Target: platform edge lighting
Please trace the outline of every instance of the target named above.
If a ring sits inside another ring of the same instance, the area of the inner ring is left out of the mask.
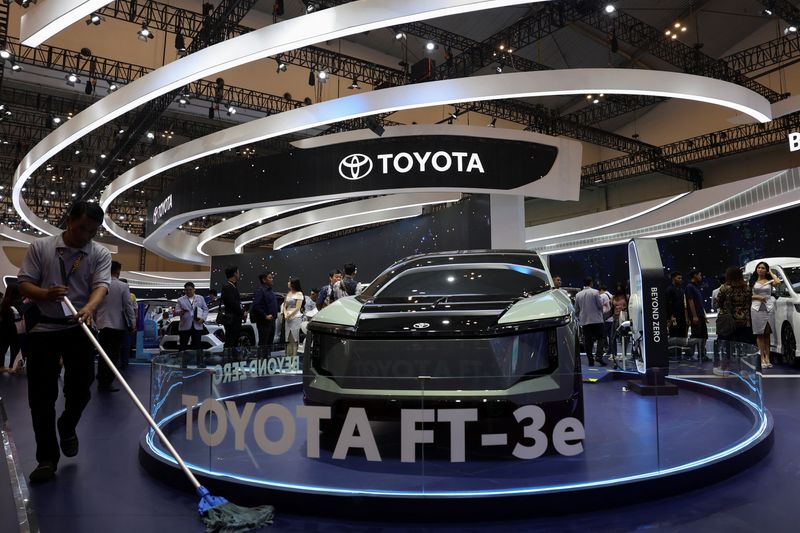
[[[612,486],[633,482],[668,476],[693,470],[728,458],[751,446],[764,436],[770,426],[770,416],[766,410],[740,394],[715,385],[690,379],[671,377],[672,380],[690,383],[711,389],[741,402],[750,408],[755,418],[755,423],[751,434],[743,440],[727,448],[702,458],[683,464],[642,473],[604,480],[567,483],[556,485],[508,489],[499,489],[459,491],[446,492],[442,491],[426,491],[362,489],[350,489],[335,487],[326,487],[274,481],[217,471],[205,467],[187,463],[188,467],[194,472],[210,476],[220,476],[258,486],[279,489],[299,490],[321,494],[384,496],[400,496],[404,497],[423,496],[441,498],[457,498],[544,494]],[[165,462],[177,467],[177,463],[173,457],[156,446],[154,436],[154,432],[151,428],[144,436],[145,445],[157,456]],[[186,409],[182,408],[158,422],[159,427],[165,427],[174,420],[186,416]],[[247,393],[249,395],[289,388],[297,384],[286,384]],[[219,399],[224,400],[237,398],[238,394]]]
[[[220,151],[282,135],[335,122],[374,114],[428,106],[495,99],[572,94],[583,94],[591,91],[609,94],[655,94],[693,100],[708,101],[735,109],[748,106],[753,116],[770,112],[770,106],[767,100],[749,89],[721,80],[680,73],[638,70],[598,69],[570,69],[539,72],[523,72],[507,74],[501,78],[491,75],[437,81],[414,85],[389,88],[379,91],[352,95],[262,118],[193,140],[161,153],[124,173],[112,182],[101,197],[101,205],[106,209],[115,198],[126,190],[166,170]],[[727,95],[731,100],[721,100],[713,95]],[[689,87],[694,93],[686,93]],[[640,90],[631,90],[632,85]]]
[[[388,26],[500,7],[531,3],[523,0],[408,0],[402,3],[391,0],[361,0],[320,11],[308,16],[285,20],[227,40],[175,61],[144,76],[86,109],[71,120],[69,128],[61,128],[57,134],[50,134],[37,144],[22,160],[14,173],[14,190],[18,192],[11,197],[16,211],[23,220],[46,234],[55,234],[60,230],[40,219],[20,198],[19,191],[24,183],[43,162],[69,144],[130,110],[172,90],[204,77],[274,55],[310,45]]]

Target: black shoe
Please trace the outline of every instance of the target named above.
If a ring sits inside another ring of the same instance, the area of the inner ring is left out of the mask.
[[[55,463],[48,461],[41,461],[38,465],[31,473],[29,476],[29,480],[31,484],[43,483],[52,479],[55,477],[56,468],[57,468]]]
[[[63,454],[68,457],[73,457],[77,455],[79,450],[79,443],[77,435],[73,432],[71,436],[64,436],[65,434],[61,427],[61,421],[60,418],[57,425],[59,434],[60,448]]]
[[[119,392],[120,389],[112,386],[98,386],[97,391],[103,393],[108,393]]]
[[[596,361],[597,364],[601,366],[607,366],[607,365],[603,360],[602,358],[597,358]]]

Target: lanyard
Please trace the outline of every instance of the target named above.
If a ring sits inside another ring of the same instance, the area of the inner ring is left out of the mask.
[[[63,258],[63,248],[59,252],[59,261],[61,274],[64,286],[67,286],[69,278],[77,271],[81,263],[83,256],[83,252],[79,252],[77,257],[73,262],[69,273],[67,273],[65,265]]]

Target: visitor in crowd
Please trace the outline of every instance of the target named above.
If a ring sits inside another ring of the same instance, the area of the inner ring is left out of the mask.
[[[601,298],[602,304],[604,321],[603,326],[603,335],[605,354],[610,356],[612,327],[613,325],[613,317],[611,301],[611,295],[605,285],[601,284],[598,290]]]
[[[682,273],[675,271],[670,274],[671,284],[667,287],[665,297],[665,306],[666,314],[669,319],[668,329],[669,331],[669,337],[685,339],[688,335],[688,329],[686,313],[685,293],[682,287]]]
[[[185,294],[178,299],[175,308],[175,314],[180,317],[178,330],[179,336],[179,351],[183,352],[188,348],[195,350],[201,350],[201,340],[204,327],[204,323],[208,315],[208,308],[204,298],[196,295],[195,286],[192,282],[187,282],[184,286]]]
[[[621,337],[619,330],[621,324],[627,320],[627,299],[624,291],[617,290],[613,297],[611,302],[612,308],[612,320],[611,343],[608,351],[616,369],[618,366],[616,361],[617,351],[617,345],[618,341]],[[622,354],[623,360],[626,356],[624,350]]]
[[[337,299],[343,297],[356,295],[358,291],[358,284],[355,280],[355,274],[357,273],[357,269],[356,265],[352,263],[344,264],[344,276],[341,281],[334,285],[334,290]]]
[[[120,370],[123,349],[125,338],[128,332],[133,330],[135,326],[135,314],[131,303],[129,285],[120,280],[121,264],[115,260],[111,262],[111,282],[108,289],[108,294],[98,306],[95,317],[96,326],[99,330],[99,341],[104,350],[116,368]],[[113,386],[114,374],[105,360],[101,356],[97,368],[97,392],[116,392],[120,390]]]
[[[751,311],[753,292],[744,280],[741,270],[735,266],[731,266],[725,272],[725,283],[720,289],[718,296],[719,313],[718,317],[724,315],[732,315],[735,323],[735,330],[730,335],[718,335],[718,339],[723,342],[721,346],[722,359],[720,366],[722,370],[727,370],[731,352],[731,342],[753,344],[753,331],[751,325]]]
[[[162,337],[167,334],[168,329],[170,321],[170,313],[167,311],[163,311],[160,318],[157,322],[158,335]]]
[[[316,306],[316,301],[319,295],[319,289],[315,288],[312,288],[309,294],[311,295],[305,297],[305,309],[304,316],[310,318],[316,315],[318,310]]]
[[[234,348],[237,346],[244,319],[244,312],[241,303],[241,297],[238,288],[238,283],[241,277],[240,271],[237,266],[231,265],[225,269],[225,275],[227,279],[221,290],[221,299],[222,309],[227,319],[224,325],[225,331],[225,339],[224,348]]]
[[[585,279],[583,288],[575,297],[575,312],[583,332],[583,342],[589,366],[593,366],[595,362],[602,366],[606,365],[602,358],[603,350],[603,315],[602,300],[598,291],[593,288],[593,280],[590,276]],[[593,360],[591,351],[596,341],[597,349]]]
[[[259,337],[258,346],[267,346],[273,343],[276,329],[276,319],[278,315],[277,299],[273,291],[274,274],[270,272],[259,274],[259,279],[261,286],[255,291],[251,308],[251,320],[255,322]]]
[[[22,345],[22,337],[24,334],[24,328],[18,327],[24,324],[22,318],[22,296],[18,284],[13,284],[9,286],[0,303],[0,372],[11,371],[14,367],[14,363],[18,354],[25,349]],[[9,363],[7,368],[5,364],[5,354],[9,350]]]
[[[204,298],[206,303],[207,308],[212,308],[219,304],[218,298],[218,294],[216,290],[210,287],[207,294]]]
[[[328,284],[322,287],[316,300],[317,308],[321,310],[335,301],[336,297],[334,291],[334,287],[342,278],[342,272],[338,269],[330,271]]]
[[[780,284],[781,280],[774,275],[766,262],[760,261],[750,279],[750,286],[752,293],[751,316],[752,330],[756,337],[756,341],[760,354],[762,368],[771,368],[770,355],[770,341],[771,335],[775,330],[775,300],[772,295],[772,289]]]
[[[92,325],[94,312],[108,292],[111,281],[111,254],[106,248],[92,241],[103,221],[104,213],[97,203],[78,201],[71,206],[67,219],[66,230],[59,234],[35,240],[29,247],[17,277],[22,294],[34,301],[40,313],[37,324],[29,324],[27,365],[28,397],[35,438],[37,467],[29,475],[30,483],[41,483],[52,479],[55,475],[61,452],[68,457],[76,456],[80,448],[76,430],[82,413],[90,398],[90,388],[95,376],[94,346],[79,324]],[[59,381],[61,360],[65,368],[63,387],[64,411],[56,422],[56,403],[59,393]],[[63,300],[67,295],[77,311],[77,315],[72,316]]]
[[[300,338],[300,326],[301,326],[304,297],[299,279],[290,279],[287,284],[288,292],[283,303],[282,313],[284,321],[286,344],[286,355],[291,356],[297,355],[298,351],[298,345]]]
[[[698,359],[702,362],[710,361],[706,354],[706,343],[708,338],[707,321],[706,313],[704,308],[702,290],[700,285],[703,279],[702,272],[694,270],[689,273],[690,281],[686,286],[685,294],[688,314],[691,321],[691,337],[698,348]],[[692,346],[692,354],[694,349]]]
[[[718,277],[718,286],[712,291],[711,298],[711,308],[712,312],[718,312],[719,308],[718,303],[718,295],[721,288],[725,283],[725,275]]]

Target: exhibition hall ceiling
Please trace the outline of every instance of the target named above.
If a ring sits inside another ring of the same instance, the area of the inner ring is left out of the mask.
[[[304,47],[226,71],[179,89],[124,114],[63,149],[35,172],[21,194],[34,215],[57,227],[63,223],[64,205],[79,198],[99,200],[104,189],[123,172],[168,149],[244,122],[349,95],[413,83],[537,70],[592,68],[644,69],[695,74],[740,84],[775,104],[789,98],[797,81],[793,66],[800,56],[800,9],[787,0],[616,1],[558,0],[523,4],[376,29]],[[376,115],[319,127],[225,151],[170,170],[120,195],[108,209],[115,224],[135,235],[144,236],[147,206],[179,176],[194,168],[288,152],[292,141],[341,131],[399,124],[453,124],[528,130],[580,140],[584,145],[583,187],[599,188],[632,178],[669,176],[695,188],[703,185],[703,163],[785,143],[786,135],[800,126],[797,112],[761,125],[706,104],[678,102],[653,96],[580,94],[465,103]],[[115,0],[96,12],[100,19],[80,20],[34,49],[20,44],[20,19],[28,9],[43,8],[55,0],[39,0],[38,5],[0,2],[0,39],[8,53],[0,77],[0,202],[3,224],[26,230],[10,201],[11,179],[21,160],[39,141],[86,108],[119,88],[182,56],[263,27],[349,2],[326,0],[171,0]],[[188,221],[182,229],[197,234],[240,211]],[[232,240],[253,226],[239,229],[225,236]],[[283,13],[272,13],[282,3]]]

